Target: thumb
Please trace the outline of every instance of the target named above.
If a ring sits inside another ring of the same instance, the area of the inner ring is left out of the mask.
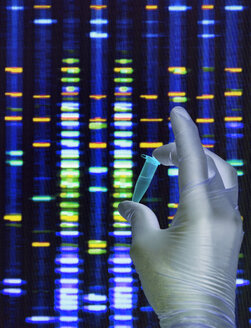
[[[132,228],[132,237],[135,242],[135,238],[139,235],[143,233],[143,231],[159,230],[160,228],[158,220],[154,212],[149,208],[143,204],[131,201],[124,201],[119,204],[118,208],[119,214],[123,217],[131,224]]]

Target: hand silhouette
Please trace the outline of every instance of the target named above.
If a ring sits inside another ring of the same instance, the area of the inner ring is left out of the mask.
[[[238,264],[238,257],[244,233],[242,227],[241,215],[238,209],[238,181],[236,169],[212,152],[202,147],[197,127],[183,107],[174,107],[170,114],[175,141],[154,150],[152,155],[164,166],[174,165],[179,168],[179,206],[172,222],[168,229],[160,229],[158,219],[152,210],[143,204],[130,201],[124,201],[120,203],[118,209],[121,215],[132,225],[132,242],[130,254],[141,282],[146,297],[158,316],[161,327],[235,327],[235,299],[236,275]]]

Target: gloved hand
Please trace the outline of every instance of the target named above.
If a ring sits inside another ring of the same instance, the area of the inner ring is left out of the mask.
[[[202,147],[197,127],[183,107],[175,107],[170,114],[175,141],[154,150],[152,155],[164,166],[174,165],[179,168],[179,205],[174,218],[168,229],[160,229],[158,219],[152,210],[143,204],[130,201],[124,201],[120,203],[118,209],[120,214],[132,225],[132,242],[130,253],[147,299],[159,318],[161,327],[215,327],[219,328],[228,327],[235,328],[235,300],[236,278],[238,263],[238,257],[244,233],[242,227],[242,221],[238,206],[238,183],[236,170],[221,158],[212,152]]]

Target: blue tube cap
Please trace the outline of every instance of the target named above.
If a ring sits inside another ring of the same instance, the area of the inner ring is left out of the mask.
[[[160,163],[158,160],[153,157],[143,154],[140,156],[146,159],[146,160],[139,176],[136,183],[133,196],[132,201],[136,202],[140,202],[140,201],[144,195],[148,188],[151,182],[155,172],[157,168]]]

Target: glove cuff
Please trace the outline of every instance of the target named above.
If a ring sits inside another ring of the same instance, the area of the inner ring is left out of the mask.
[[[192,311],[191,309],[187,310],[185,309],[171,313],[165,314],[158,314],[159,322],[161,328],[195,328],[199,327],[208,328],[220,328],[225,327],[232,328],[236,328],[235,321],[235,316],[230,318],[230,317],[216,309],[214,311],[210,309],[204,308],[206,309],[198,309],[194,308]]]

